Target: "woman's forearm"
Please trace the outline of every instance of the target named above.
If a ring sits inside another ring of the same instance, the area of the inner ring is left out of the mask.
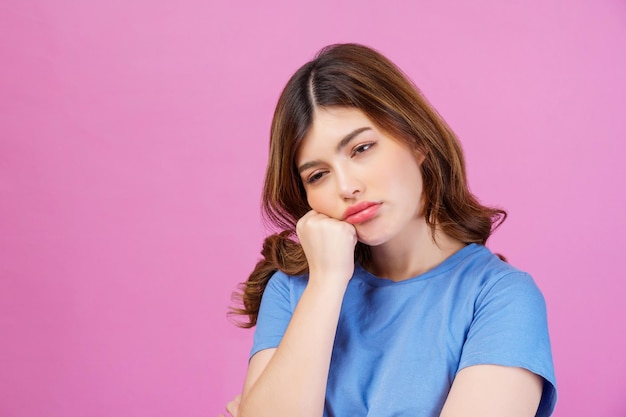
[[[322,417],[324,402],[332,349],[342,302],[346,287],[346,281],[338,278],[335,284],[330,284],[327,276],[321,283],[312,278],[303,293],[281,342],[265,368],[243,396],[240,408],[240,417]]]

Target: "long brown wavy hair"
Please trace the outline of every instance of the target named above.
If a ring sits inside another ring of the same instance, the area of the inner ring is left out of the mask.
[[[356,44],[338,44],[323,48],[312,61],[305,64],[291,77],[278,100],[271,127],[269,159],[265,179],[262,201],[262,207],[265,220],[283,232],[268,236],[263,244],[262,257],[246,282],[240,285],[240,292],[236,295],[243,308],[232,308],[234,314],[247,315],[248,321],[237,323],[242,327],[253,327],[256,323],[262,295],[269,279],[275,271],[280,270],[289,275],[299,275],[308,272],[308,264],[301,246],[294,240],[297,221],[310,210],[303,185],[296,168],[295,158],[299,145],[313,122],[314,108],[349,107],[359,109],[384,131],[426,157],[422,164],[424,213],[427,222],[433,231],[438,228],[451,237],[467,244],[474,243],[485,244],[491,233],[506,219],[506,212],[501,209],[483,206],[468,188],[464,159],[458,139],[443,119],[427,101],[418,89],[401,70],[385,57],[371,48]],[[355,250],[355,262],[367,262],[370,252],[368,246],[359,242]]]

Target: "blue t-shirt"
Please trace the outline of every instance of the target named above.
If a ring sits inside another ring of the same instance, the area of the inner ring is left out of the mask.
[[[428,272],[400,282],[375,277],[358,265],[348,285],[342,304],[331,360],[324,413],[324,417],[364,416],[379,417],[400,416],[423,417],[439,416],[455,376],[464,367],[481,364],[492,364],[525,368],[544,378],[543,393],[537,417],[551,416],[556,400],[556,386],[547,323],[545,302],[541,293],[529,275],[502,261],[483,245],[471,244],[462,249]],[[278,347],[296,306],[307,284],[307,275],[293,277],[277,271],[271,278],[263,295],[251,356],[263,349]]]

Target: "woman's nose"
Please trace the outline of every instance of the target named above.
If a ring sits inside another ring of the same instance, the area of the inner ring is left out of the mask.
[[[336,173],[337,188],[339,196],[344,199],[350,199],[354,198],[358,195],[363,192],[364,187],[362,182],[357,177],[350,173],[345,171],[340,171]]]

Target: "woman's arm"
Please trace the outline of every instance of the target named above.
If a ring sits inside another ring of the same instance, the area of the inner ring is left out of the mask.
[[[278,348],[261,351],[254,355],[250,362],[240,408],[240,417],[291,416],[307,416],[318,417],[322,415],[331,354],[343,293],[339,291],[328,291],[323,288],[316,288],[309,285],[305,290],[284,336]]]
[[[353,226],[311,211],[298,222],[297,232],[309,264],[309,280],[280,343],[277,348],[260,351],[251,358],[239,410],[239,417],[322,417],[326,387],[334,339],[344,294],[354,269],[354,247],[356,243],[356,233]]]
[[[543,387],[543,378],[523,368],[492,365],[476,365],[462,369],[455,378],[440,417],[535,417],[541,398]]]

